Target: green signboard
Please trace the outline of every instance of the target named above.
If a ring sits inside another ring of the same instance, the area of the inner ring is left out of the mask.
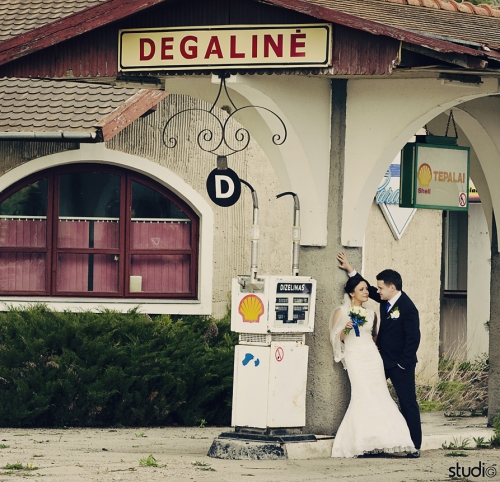
[[[403,148],[401,158],[400,197],[400,207],[468,211],[469,174],[470,154],[468,147],[457,146],[457,138],[430,136],[416,136],[416,142],[409,143]]]

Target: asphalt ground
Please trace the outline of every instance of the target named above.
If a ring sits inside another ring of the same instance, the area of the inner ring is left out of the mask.
[[[339,480],[378,482],[441,481],[455,480],[470,481],[500,480],[500,449],[447,450],[432,447],[438,444],[474,445],[473,439],[481,436],[487,440],[493,431],[486,428],[484,418],[469,418],[449,419],[440,414],[423,414],[424,449],[419,459],[409,459],[402,455],[353,459],[318,458],[302,460],[228,460],[209,458],[206,454],[214,438],[229,428],[201,428],[169,427],[164,428],[40,429],[0,429],[0,481],[10,481],[20,478],[43,482],[104,481],[147,481],[166,480],[171,481],[286,482]]]

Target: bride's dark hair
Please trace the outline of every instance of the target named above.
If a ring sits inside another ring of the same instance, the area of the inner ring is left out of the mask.
[[[348,294],[353,293],[355,289],[360,283],[364,281],[363,279],[359,279],[359,277],[354,278],[353,276],[353,278],[349,278],[344,287],[344,291]]]

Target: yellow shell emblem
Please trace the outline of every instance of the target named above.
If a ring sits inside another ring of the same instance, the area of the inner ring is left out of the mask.
[[[420,166],[420,167],[417,174],[419,182],[422,187],[428,187],[432,178],[432,171],[429,165],[425,163]]]
[[[264,313],[264,306],[260,298],[255,295],[251,294],[244,297],[240,302],[238,310],[239,314],[243,317],[243,322],[254,323],[259,323],[261,315]]]

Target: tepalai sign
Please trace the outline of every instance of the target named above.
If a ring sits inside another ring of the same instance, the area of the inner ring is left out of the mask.
[[[406,144],[402,152],[402,168],[400,206],[407,207],[450,210],[468,210],[469,174],[469,148],[456,145],[456,138],[429,136],[416,136],[418,142]]]
[[[119,71],[168,70],[183,70],[237,67],[257,68],[261,67],[325,67],[332,64],[332,28],[330,24],[303,24],[301,25],[259,25],[163,28],[119,30]]]

